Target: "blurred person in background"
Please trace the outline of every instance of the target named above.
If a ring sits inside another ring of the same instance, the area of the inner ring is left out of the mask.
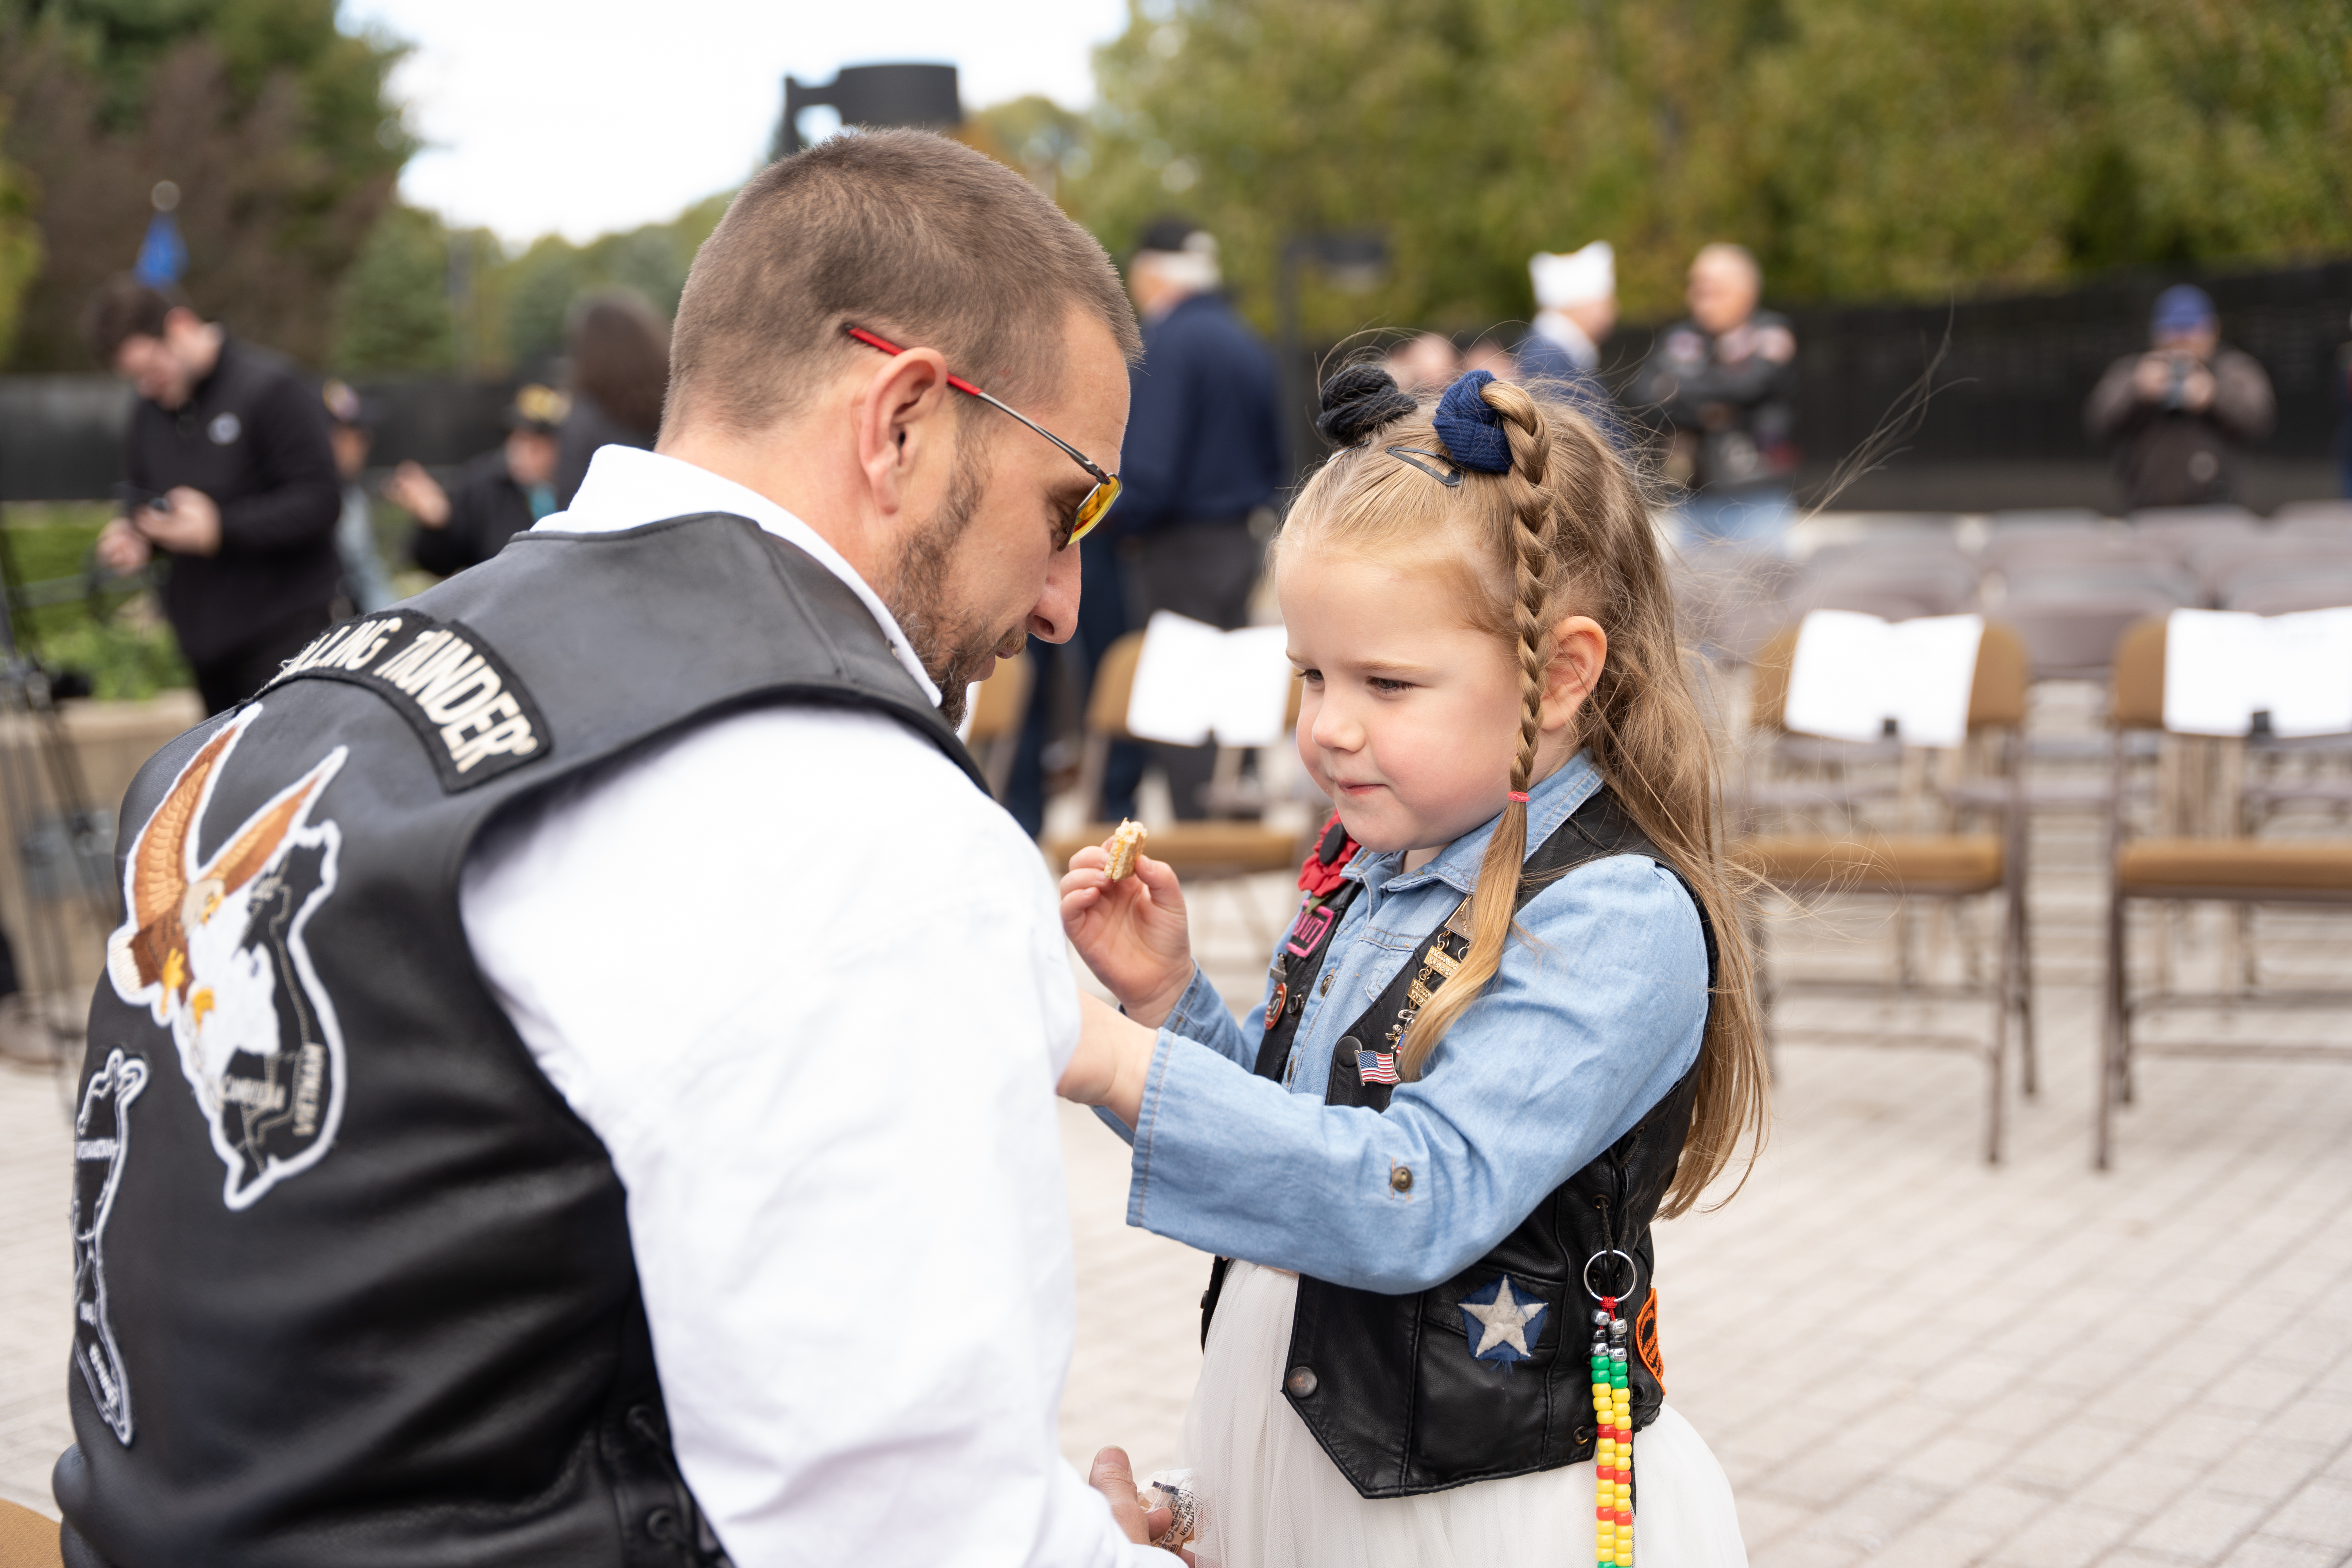
[[[615,290],[584,297],[572,306],[565,325],[571,412],[562,423],[554,482],[558,508],[569,506],[597,448],[612,444],[652,450],[657,435],[667,374],[669,327],[649,303],[631,291]]]
[[[1461,365],[1463,374],[1483,370],[1498,380],[1514,381],[1519,378],[1521,372],[1517,358],[1494,332],[1478,334],[1463,352]]]
[[[96,545],[100,563],[121,575],[138,572],[160,551],[171,560],[161,591],[162,604],[209,713],[221,713],[254,692],[327,625],[344,574],[335,538],[342,499],[326,410],[295,369],[274,354],[234,340],[221,324],[205,322],[177,297],[125,276],[108,282],[92,300],[84,321],[89,345],[138,393],[126,439],[125,514],[106,524]]]
[[[1622,449],[1625,436],[1612,397],[1598,374],[1601,345],[1613,331],[1618,315],[1612,247],[1607,241],[1596,240],[1570,254],[1538,252],[1530,259],[1529,273],[1538,310],[1531,329],[1516,352],[1521,380],[1551,382]]]
[[[498,555],[510,538],[559,510],[553,481],[560,463],[560,434],[573,408],[563,395],[541,384],[522,386],[506,416],[509,433],[502,446],[470,461],[463,470],[454,494],[446,491],[419,463],[404,461],[385,483],[385,496],[410,512],[418,524],[410,542],[410,554],[420,568],[446,577]]]
[[[1795,520],[1790,489],[1799,456],[1794,444],[1796,340],[1785,318],[1758,309],[1762,276],[1754,256],[1741,246],[1718,242],[1703,247],[1689,269],[1686,297],[1690,316],[1666,329],[1634,379],[1629,399],[1636,408],[1654,411],[1668,427],[1667,476],[1692,490],[1680,510],[1687,536],[1703,541],[1739,541],[1777,544]]]
[[[1131,410],[1121,457],[1124,489],[1113,526],[1120,531],[1131,621],[1139,626],[1163,609],[1230,630],[1245,625],[1276,495],[1286,479],[1275,362],[1223,297],[1215,238],[1185,219],[1165,217],[1148,226],[1130,261],[1128,282],[1142,322],[1144,358],[1131,372]],[[1214,747],[1153,746],[1167,775],[1177,816],[1192,820],[1206,815],[1201,794],[1213,769]]]
[[[2093,439],[2113,444],[2126,509],[2222,503],[2233,498],[2236,449],[2268,436],[2275,414],[2273,390],[2266,374],[2252,356],[2220,343],[2217,313],[2208,294],[2185,283],[2161,292],[2151,315],[2149,352],[2120,357],[2107,369],[2087,401],[2084,420]]]
[[[342,508],[336,528],[336,544],[343,567],[342,595],[355,613],[371,613],[394,603],[396,598],[384,568],[374,534],[371,499],[361,480],[372,447],[373,420],[362,400],[349,384],[340,380],[330,380],[321,392],[331,423],[331,440],[341,488]]]
[[[1451,338],[1434,331],[1423,331],[1391,347],[1385,357],[1385,366],[1401,389],[1412,395],[1442,391],[1463,373],[1463,356]]]

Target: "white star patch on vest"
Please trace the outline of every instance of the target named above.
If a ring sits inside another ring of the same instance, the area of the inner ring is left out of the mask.
[[[1538,1318],[1547,1309],[1547,1303],[1516,1296],[1508,1275],[1464,1298],[1460,1305],[1465,1317],[1465,1330],[1474,1358],[1507,1363],[1531,1358],[1528,1338]]]

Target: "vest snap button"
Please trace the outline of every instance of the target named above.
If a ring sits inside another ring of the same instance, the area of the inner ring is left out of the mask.
[[[1327,970],[1319,983],[1318,994],[1328,994],[1334,977],[1333,973]]]
[[[656,1508],[646,1516],[645,1526],[647,1534],[656,1541],[670,1544],[684,1540],[677,1513],[668,1508]]]
[[[1390,1184],[1392,1189],[1399,1193],[1409,1192],[1413,1183],[1413,1176],[1409,1167],[1400,1164],[1392,1167]]]
[[[1318,1386],[1318,1378],[1310,1367],[1302,1364],[1291,1369],[1286,1379],[1285,1387],[1291,1395],[1300,1398],[1312,1397]]]

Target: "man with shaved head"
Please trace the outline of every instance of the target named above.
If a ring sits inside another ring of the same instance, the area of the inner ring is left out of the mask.
[[[1076,624],[1079,536],[1114,497],[1137,325],[1096,243],[1013,173],[936,135],[842,135],[757,174],[699,253],[681,300],[658,449],[604,448],[572,502],[476,569],[320,636],[252,700],[165,747],[135,784],[121,813],[125,916],[93,1005],[77,1123],[75,1445],[55,1477],[71,1564],[1096,1564],[1156,1560],[1123,1454],[1105,1449],[1091,1490],[1058,1456],[1055,1415],[1073,1331],[1072,1258],[1052,1094],[1079,1025],[1052,887],[1034,847],[991,800],[954,732],[968,687],[1031,635],[1059,643]]]

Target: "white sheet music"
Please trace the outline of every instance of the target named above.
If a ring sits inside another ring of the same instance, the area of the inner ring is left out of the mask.
[[[1250,747],[1275,744],[1287,736],[1286,714],[1293,672],[1286,653],[1286,631],[1281,626],[1244,627],[1231,632],[1163,610],[1148,623],[1129,705],[1127,726],[1138,737],[1176,744],[1199,744],[1213,737],[1220,744]]]
[[[1800,627],[1783,711],[1783,723],[1792,731],[1857,742],[1880,740],[1892,719],[1897,737],[1907,744],[1952,748],[1963,742],[1983,621],[1974,615],[1921,617],[1894,624],[1856,611],[1811,611]]]
[[[2286,738],[2352,732],[2352,608],[2334,608],[2267,616],[2238,612],[2179,609],[2168,620],[2163,714],[2167,729],[2183,733],[2239,737],[2250,733],[2255,712],[2267,712],[2271,733]]]

